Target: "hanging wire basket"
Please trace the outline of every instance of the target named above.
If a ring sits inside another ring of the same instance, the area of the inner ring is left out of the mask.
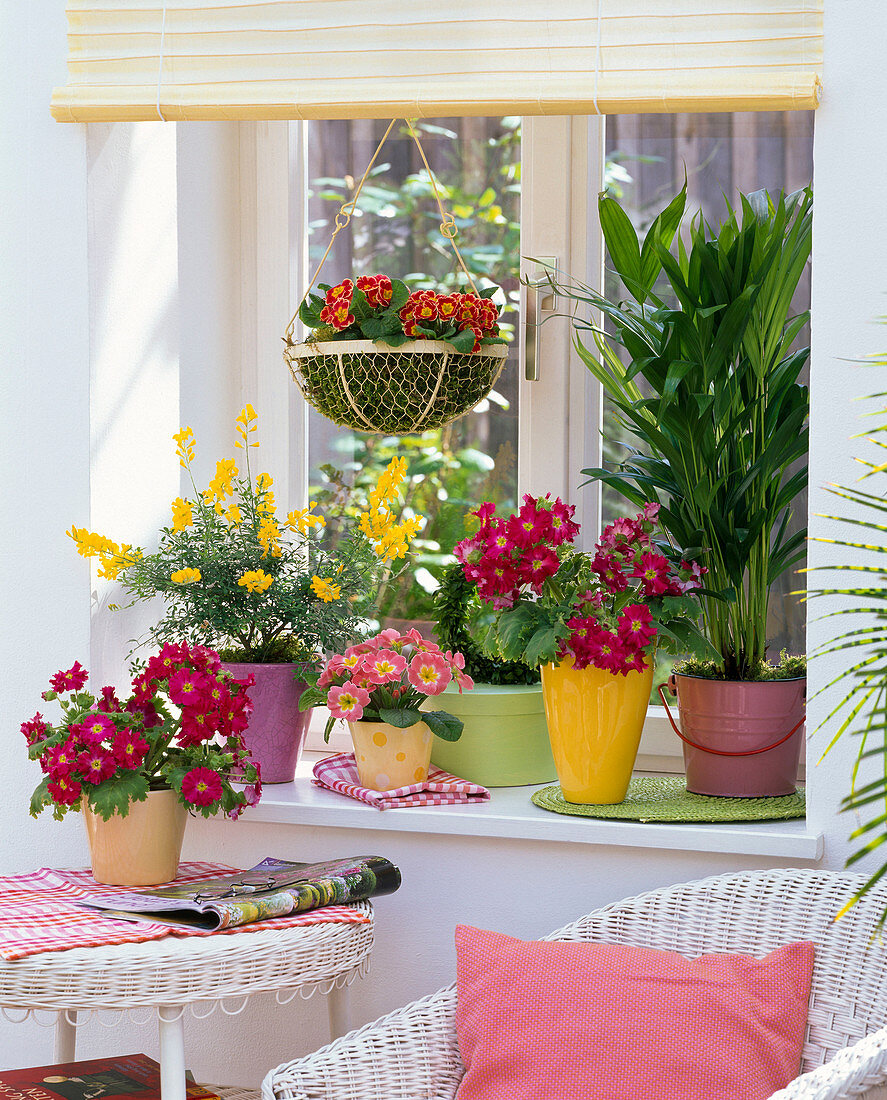
[[[286,330],[284,356],[294,379],[308,403],[333,422],[358,431],[397,434],[436,429],[472,410],[490,393],[504,365],[508,348],[501,343],[485,343],[476,351],[462,352],[443,339],[414,339],[394,347],[380,340],[356,339],[293,341],[294,326],[299,313],[297,309]],[[477,297],[478,291],[455,242],[457,230],[454,218],[444,208],[431,168],[410,120],[405,121],[428,172],[441,217],[440,233],[448,239],[469,286]],[[384,143],[397,120],[391,121],[351,199],[343,204],[336,217],[332,237],[303,298],[304,305],[339,232],[348,225],[356,207],[357,200]]]
[[[287,344],[284,355],[293,377],[307,401],[336,424],[359,431],[398,434],[430,430],[442,426],[471,410],[490,392],[502,369],[508,351],[504,345],[489,345],[472,354],[458,354],[449,343],[437,340],[414,340],[396,348],[366,340]]]

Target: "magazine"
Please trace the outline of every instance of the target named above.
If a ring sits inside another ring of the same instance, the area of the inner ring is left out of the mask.
[[[136,1100],[161,1100],[160,1068],[157,1062],[143,1054],[130,1055],[0,1072],[0,1099],[5,1100],[120,1100],[127,1097]],[[186,1083],[186,1094],[189,1100],[218,1100],[218,1095],[196,1084],[190,1078]]]
[[[384,857],[366,856],[309,864],[267,857],[253,868],[194,883],[162,887],[155,889],[90,895],[77,903],[83,907],[99,910],[106,916],[129,920],[141,920],[213,931],[332,905],[339,905],[392,893],[400,886],[401,876],[397,867]]]

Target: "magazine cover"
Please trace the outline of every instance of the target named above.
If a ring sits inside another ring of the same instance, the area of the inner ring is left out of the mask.
[[[192,884],[109,894],[94,893],[77,904],[102,911],[107,916],[131,920],[143,920],[215,930],[331,905],[344,904],[394,892],[400,886],[401,876],[397,867],[384,857],[365,856],[308,864],[268,857],[251,869]]]
[[[143,1054],[130,1055],[0,1072],[0,1099],[5,1100],[112,1100],[132,1097],[136,1100],[161,1100],[160,1068],[157,1062]],[[187,1097],[191,1100],[219,1100],[217,1095],[188,1080]]]

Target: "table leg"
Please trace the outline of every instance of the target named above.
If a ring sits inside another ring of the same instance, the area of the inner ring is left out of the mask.
[[[158,1020],[160,1044],[161,1090],[162,1100],[186,1100],[184,1037],[184,1006],[158,1006]]]
[[[54,1049],[54,1064],[63,1064],[75,1061],[77,1011],[73,1009],[62,1009],[57,1015]]]
[[[340,986],[334,986],[327,996],[327,1002],[331,1040],[343,1035],[352,1030],[351,1017],[350,987],[344,984]]]

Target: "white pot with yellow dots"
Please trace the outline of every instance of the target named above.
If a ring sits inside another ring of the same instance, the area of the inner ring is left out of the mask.
[[[356,763],[362,785],[372,790],[383,791],[412,785],[424,781],[428,775],[433,739],[431,731],[424,721],[405,728],[398,728],[382,721],[362,721],[348,722],[353,740]]]

